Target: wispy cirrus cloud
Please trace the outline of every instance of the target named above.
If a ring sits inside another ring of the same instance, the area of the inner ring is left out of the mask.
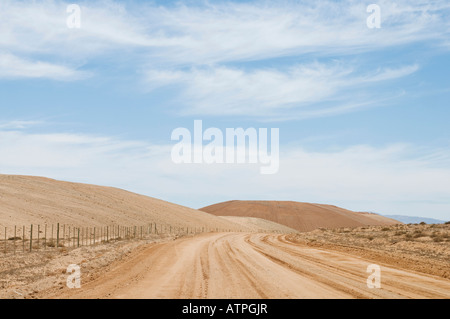
[[[424,41],[443,42],[448,36],[449,32],[443,26],[450,26],[446,16],[450,8],[444,1],[438,1],[432,4],[424,4],[419,1],[402,1],[394,3],[383,1],[376,2],[381,6],[383,27],[375,32],[366,26],[366,4],[356,1],[323,1],[301,2],[281,1],[273,3],[267,2],[221,2],[217,4],[208,3],[202,6],[176,6],[172,8],[153,8],[148,11],[156,25],[168,35],[183,35],[187,41],[164,49],[164,59],[177,63],[219,63],[246,60],[259,60],[277,57],[313,54],[322,56],[355,54]]]
[[[414,64],[412,65],[403,66],[396,68],[379,68],[372,74],[366,75],[361,77],[358,81],[365,82],[378,82],[391,80],[407,76],[412,74],[419,70],[419,64]]]
[[[368,104],[364,99],[346,100],[342,93],[353,88],[363,96],[362,84],[377,85],[395,78],[405,77],[419,70],[419,64],[415,61],[402,62],[407,66],[385,66],[382,61],[371,70],[359,71],[358,62],[351,61],[355,54],[373,52],[418,43],[434,46],[440,50],[447,50],[450,22],[447,18],[450,8],[446,1],[437,1],[427,5],[419,1],[378,2],[382,10],[382,28],[375,30],[366,27],[366,4],[350,0],[337,2],[325,0],[310,2],[279,1],[275,2],[252,1],[248,2],[223,1],[214,3],[177,4],[107,1],[83,1],[79,3],[81,8],[81,29],[69,29],[66,25],[68,3],[58,0],[51,0],[43,2],[25,1],[19,2],[7,0],[0,3],[0,53],[0,78],[46,78],[61,81],[84,79],[94,74],[99,74],[108,69],[102,64],[103,59],[111,65],[118,65],[129,74],[136,75],[134,82],[146,85],[150,88],[173,86],[171,95],[179,97],[181,114],[236,115],[278,117],[281,110],[300,110],[290,118],[328,115],[357,109]],[[289,58],[296,60],[269,69],[264,62]],[[310,61],[312,56],[322,62],[315,65],[307,65],[302,61]],[[386,99],[394,94],[378,92],[379,99]],[[331,101],[339,102],[331,108],[323,105]],[[335,67],[334,61],[340,61],[346,67]]]
[[[146,47],[156,43],[148,33],[145,20],[138,11],[128,12],[122,3],[111,1],[97,1],[80,3],[82,28],[68,28],[66,21],[70,13],[66,13],[68,2],[56,0],[51,0],[43,2],[27,1],[15,1],[5,0],[0,5],[0,26],[4,35],[0,40],[0,46],[15,52],[28,53],[36,53],[75,58],[89,58],[121,47],[124,48],[138,46]]]
[[[311,3],[284,1],[273,3],[256,1],[243,3],[228,1],[213,3],[164,5],[109,1],[98,1],[80,2],[82,27],[78,29],[69,29],[66,25],[68,3],[57,0],[41,2],[5,0],[0,5],[0,26],[2,33],[0,48],[16,54],[31,54],[36,53],[75,59],[87,59],[123,50],[133,56],[139,57],[138,61],[152,65],[152,63],[175,65],[204,64],[263,59],[310,54],[327,55],[343,55],[359,53],[423,41],[447,42],[450,23],[446,17],[450,9],[446,1],[437,1],[432,4],[424,4],[420,1],[378,2],[382,9],[383,27],[375,31],[367,28],[366,21],[368,14],[363,3],[351,0],[338,2],[323,0]]]
[[[0,130],[19,130],[28,128],[43,123],[40,121],[20,120],[14,120],[12,121],[6,121],[0,122]]]
[[[10,54],[0,54],[0,78],[14,79],[17,78],[33,78],[48,79],[64,81],[68,81],[84,79],[90,76],[91,72],[81,71],[62,65],[39,61],[26,60]]]
[[[222,67],[195,68],[188,71],[175,71],[153,70],[147,72],[148,87],[154,89],[164,86],[181,86],[181,92],[176,101],[189,101],[183,112],[190,114],[225,115],[278,116],[288,111],[291,117],[303,117],[319,116],[329,112],[344,112],[353,108],[348,105],[367,105],[364,100],[359,101],[354,100],[345,107],[338,108],[335,104],[331,109],[317,104],[332,101],[339,101],[345,91],[364,88],[376,82],[394,80],[412,74],[419,69],[418,65],[400,67],[396,69],[388,68],[384,69],[380,68],[373,72],[363,74],[349,66],[338,64],[313,63],[305,65],[298,65],[285,69],[260,69],[248,71],[234,68]]]

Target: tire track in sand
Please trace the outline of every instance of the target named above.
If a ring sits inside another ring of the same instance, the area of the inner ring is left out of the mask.
[[[369,289],[366,285],[367,274],[366,269],[367,265],[374,262],[347,254],[322,250],[289,242],[283,235],[232,233],[210,233],[163,243],[153,244],[133,254],[125,260],[112,265],[109,271],[88,282],[84,282],[82,276],[82,288],[74,290],[49,291],[45,297],[68,298],[217,298],[221,299],[238,298],[411,298],[450,298],[450,280],[382,266],[382,289]]]

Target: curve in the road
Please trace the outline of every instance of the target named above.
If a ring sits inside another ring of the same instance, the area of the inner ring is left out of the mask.
[[[314,248],[291,242],[283,235],[228,233],[211,233],[158,244],[153,244],[124,261],[117,264],[108,272],[96,279],[83,285],[81,289],[64,291],[57,297],[70,298],[215,298],[223,299],[236,298],[419,298],[450,298],[450,281],[446,279],[408,271],[396,269],[387,265],[381,265],[381,288],[368,288],[366,282],[368,275],[367,266],[374,263],[357,256]]]

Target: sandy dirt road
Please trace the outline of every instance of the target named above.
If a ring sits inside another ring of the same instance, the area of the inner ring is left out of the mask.
[[[151,245],[126,260],[115,265],[110,270],[91,282],[83,283],[80,289],[65,289],[52,296],[58,298],[240,298],[450,298],[450,280],[398,269],[381,264],[381,289],[368,289],[366,282],[368,275],[366,267],[374,262],[348,254],[323,250],[289,242],[284,235],[233,233],[212,233]]]

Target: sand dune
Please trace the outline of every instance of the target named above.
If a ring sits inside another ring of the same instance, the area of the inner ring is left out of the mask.
[[[249,229],[241,225],[197,210],[115,188],[59,181],[40,177],[0,175],[0,228],[3,233],[4,226],[11,231],[16,226],[35,224],[65,224],[77,227],[87,226],[124,225],[132,226],[153,223],[167,224],[176,227],[204,227],[238,231]]]
[[[386,225],[401,224],[401,222],[375,214],[369,213],[355,212],[334,206],[320,204],[304,203],[289,201],[228,201],[201,208],[201,210],[217,216],[230,216],[253,217],[264,219],[290,227],[299,231],[310,231],[319,228],[355,227],[371,225]]]

